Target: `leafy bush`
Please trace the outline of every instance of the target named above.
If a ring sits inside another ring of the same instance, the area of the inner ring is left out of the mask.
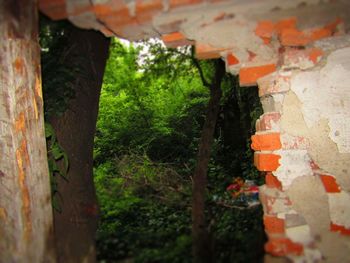
[[[182,52],[188,52],[178,50],[172,53],[157,43],[148,47],[152,56],[144,58],[142,66],[137,63],[141,48],[132,46],[127,47],[114,40],[111,49],[111,53],[106,70],[100,103],[100,110],[95,141],[95,182],[101,209],[101,221],[97,236],[97,248],[99,262],[114,262],[125,259],[135,262],[191,262],[191,181],[196,161],[199,140],[208,98],[208,90],[203,87],[197,71]],[[262,223],[262,210],[260,205],[250,209],[232,206],[232,197],[225,191],[233,178],[238,176],[261,183],[261,178],[252,164],[253,155],[250,146],[250,137],[254,131],[255,120],[261,113],[261,107],[256,89],[239,89],[237,79],[227,74],[223,83],[224,97],[221,104],[220,118],[216,126],[215,139],[208,171],[207,211],[208,228],[214,253],[215,262],[258,262],[262,259],[264,237]],[[205,75],[210,75],[211,68],[201,61]]]
[[[190,231],[189,190],[190,184],[176,173],[171,167],[154,163],[145,155],[141,156],[132,153],[110,163],[101,165],[95,169],[95,182],[97,186],[97,191],[101,205],[101,225],[97,235],[98,259],[110,262],[132,256],[136,262],[186,262],[175,260],[190,252],[189,238]],[[108,181],[105,179],[109,176]]]

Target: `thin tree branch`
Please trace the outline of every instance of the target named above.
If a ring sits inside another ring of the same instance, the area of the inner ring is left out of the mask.
[[[211,86],[207,80],[205,79],[203,71],[200,65],[198,60],[196,58],[192,57],[191,58],[191,59],[193,63],[197,69],[198,71],[203,85],[208,88],[211,88]]]

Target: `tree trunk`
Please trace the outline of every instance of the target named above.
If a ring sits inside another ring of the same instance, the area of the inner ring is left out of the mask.
[[[246,139],[243,134],[241,111],[239,95],[237,91],[237,85],[234,79],[230,80],[231,84],[232,82],[233,88],[232,93],[223,108],[224,119],[223,124],[223,132],[224,146],[230,146],[236,149],[245,149]],[[249,111],[247,114],[249,115]]]
[[[197,162],[193,178],[192,193],[193,197],[192,202],[192,231],[193,245],[192,250],[194,261],[196,263],[204,263],[212,261],[211,245],[205,217],[205,202],[207,183],[207,175],[208,165],[210,158],[211,148],[213,141],[213,137],[218,114],[220,107],[220,101],[222,94],[221,83],[225,73],[225,65],[223,61],[218,60],[216,61],[215,74],[212,82],[210,85],[210,99],[208,103],[205,121],[202,131],[199,146],[199,150],[197,158]]]
[[[36,5],[36,1],[26,0],[0,0],[0,7],[0,142],[0,262],[56,262],[52,236],[52,213],[49,177],[46,153],[46,145],[44,132],[43,109],[40,70],[40,49],[38,43],[38,21]]]
[[[54,212],[55,233],[58,261],[63,263],[90,262],[95,262],[95,233],[97,229],[98,209],[93,177],[93,146],[99,102],[99,98],[105,65],[108,53],[109,40],[99,32],[83,30],[75,28],[72,32],[70,42],[71,47],[69,55],[70,61],[68,66],[77,65],[77,58],[79,62],[80,73],[76,78],[74,86],[75,98],[70,101],[67,111],[60,117],[50,121],[56,133],[58,141],[69,157],[69,170],[67,175],[68,181],[58,177],[58,191],[62,199],[62,213]]]

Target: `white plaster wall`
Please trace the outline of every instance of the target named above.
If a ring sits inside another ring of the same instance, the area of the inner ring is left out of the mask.
[[[281,121],[281,130],[293,136],[304,136],[310,143],[308,153],[312,159],[319,165],[321,169],[335,176],[338,184],[346,191],[350,191],[350,171],[348,167],[350,163],[350,47],[344,47],[332,52],[331,52],[325,60],[323,66],[306,71],[295,72],[291,78],[291,89],[284,97]]]
[[[328,120],[328,124],[330,128],[329,136],[332,141],[336,143],[340,153],[350,153],[350,47],[346,47],[333,52],[328,56],[326,65],[320,71],[303,72],[295,76],[292,80],[291,88],[302,102],[302,112],[306,123],[309,128],[313,126],[323,118]]]
[[[337,44],[333,46],[334,50],[331,50],[331,42],[329,42],[325,57],[319,66],[312,69],[294,72],[291,78],[291,87],[284,97],[281,113],[281,132],[293,136],[300,136],[305,138],[308,142],[305,152],[305,159],[296,160],[284,158],[283,150],[281,161],[285,168],[281,167],[275,173],[282,181],[283,186],[288,186],[287,193],[291,200],[293,209],[305,218],[310,229],[311,234],[315,239],[316,245],[323,255],[326,262],[349,262],[350,237],[340,235],[339,233],[330,231],[330,223],[350,228],[350,172],[349,168],[350,162],[350,46],[337,48]],[[306,165],[307,159],[306,155],[310,157],[322,170],[334,176],[342,191],[338,193],[326,193],[321,181],[316,176],[303,176],[307,170]],[[302,165],[298,168],[301,173],[298,177],[294,172],[287,178],[289,168],[297,165],[298,162]],[[301,238],[302,234],[290,231],[289,235],[296,235],[290,238]]]

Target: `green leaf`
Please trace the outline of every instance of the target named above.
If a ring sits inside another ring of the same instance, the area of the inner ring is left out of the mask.
[[[56,142],[56,137],[53,127],[47,122],[44,123],[45,129],[45,135],[47,140],[50,140],[50,143],[53,144]]]
[[[53,157],[56,161],[60,160],[62,157],[63,159],[64,153],[62,149],[59,145],[60,144],[56,143],[51,145],[52,147],[51,146],[50,152],[52,153]]]

